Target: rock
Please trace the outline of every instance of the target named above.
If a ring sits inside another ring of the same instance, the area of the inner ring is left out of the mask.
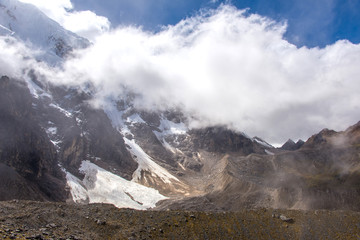
[[[281,220],[285,222],[293,222],[293,219],[291,218],[286,217],[286,216],[281,214],[280,217]]]
[[[106,221],[103,221],[98,219],[97,221],[96,219],[96,223],[99,225],[106,225]]]
[[[34,235],[33,234],[32,239],[43,240],[43,239],[42,235],[38,234],[40,235]]]
[[[54,228],[58,226],[54,223],[49,223],[51,224],[47,224],[46,227],[49,228]]]

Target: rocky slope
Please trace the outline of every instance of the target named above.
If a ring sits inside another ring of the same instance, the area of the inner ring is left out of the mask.
[[[250,154],[242,157],[238,152],[218,153],[210,170],[207,174],[211,175],[207,181],[206,194],[195,197],[184,198],[176,201],[170,200],[161,203],[158,207],[162,209],[176,209],[209,210],[214,209],[235,211],[244,207],[261,207],[307,209],[347,209],[359,211],[359,199],[360,187],[359,183],[360,177],[359,167],[360,162],[359,155],[359,123],[340,133],[334,131],[324,130],[310,138],[298,151],[281,151],[272,155]],[[209,158],[205,161],[208,163]]]
[[[235,212],[201,212],[167,211],[137,211],[129,209],[118,209],[110,205],[99,204],[83,205],[72,205],[61,203],[46,203],[13,201],[11,202],[0,202],[0,235],[5,239],[130,239],[356,239],[360,233],[359,221],[360,217],[359,212],[343,211],[311,211],[263,209],[251,210],[242,210]]]

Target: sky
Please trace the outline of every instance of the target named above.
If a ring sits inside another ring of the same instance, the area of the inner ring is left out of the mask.
[[[113,25],[115,27],[121,24],[133,24],[142,26],[147,30],[158,30],[161,26],[169,24],[175,24],[184,18],[194,15],[200,8],[214,8],[223,3],[230,3],[240,9],[249,8],[249,13],[257,13],[263,16],[267,16],[277,21],[287,21],[288,27],[285,36],[289,41],[298,46],[304,46],[313,47],[318,46],[322,47],[335,41],[341,39],[347,39],[354,43],[359,43],[360,39],[360,0],[354,0],[270,0],[234,0],[230,1],[190,0],[106,0],[100,1],[96,0],[72,0],[74,8],[78,10],[91,10],[100,15],[106,16]]]
[[[289,138],[305,140],[325,127],[341,131],[360,120],[360,77],[359,10],[359,0],[279,1],[252,0],[236,1],[201,1],[133,0],[129,1],[57,0],[22,0],[36,5],[46,14],[67,29],[87,38],[93,43],[89,48],[78,51],[59,68],[37,66],[37,71],[58,84],[85,86],[90,81],[97,91],[92,103],[95,107],[106,107],[110,100],[121,98],[125,88],[136,93],[135,105],[146,110],[163,110],[179,107],[188,117],[191,128],[217,125],[225,125],[232,129],[244,132],[251,136],[258,136],[273,144],[282,144]],[[6,60],[17,51],[16,47],[4,47],[8,43],[0,41],[0,46],[4,51],[0,52],[0,57]],[[19,58],[13,60],[11,68],[25,60],[18,54]]]

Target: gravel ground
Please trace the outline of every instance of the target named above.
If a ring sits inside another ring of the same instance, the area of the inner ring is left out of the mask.
[[[0,202],[0,235],[2,239],[360,239],[360,213],[345,211],[307,211],[266,209],[244,210],[236,212],[201,212],[179,211],[138,211],[130,209],[118,209],[111,205],[102,204],[79,205],[63,203],[20,201],[15,200],[8,202]]]

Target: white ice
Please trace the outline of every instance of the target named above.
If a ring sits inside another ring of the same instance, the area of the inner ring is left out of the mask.
[[[68,185],[70,187],[72,196],[75,202],[82,202],[87,201],[90,203],[108,203],[113,204],[117,207],[122,208],[132,208],[142,210],[154,207],[158,201],[168,198],[160,194],[157,190],[156,190],[131,181],[128,181],[119,176],[107,171],[88,161],[83,161],[79,170],[85,175],[83,182],[69,173],[66,174]]]
[[[144,171],[148,171],[153,175],[160,177],[164,183],[171,183],[171,180],[179,181],[176,177],[171,174],[165,169],[153,161],[149,155],[145,153],[143,149],[136,143],[134,139],[130,140],[126,138],[124,138],[125,143],[130,146],[130,147],[129,151],[136,157],[134,158],[138,163],[139,165],[137,169],[133,174],[133,181],[137,181],[141,179],[141,172]]]

